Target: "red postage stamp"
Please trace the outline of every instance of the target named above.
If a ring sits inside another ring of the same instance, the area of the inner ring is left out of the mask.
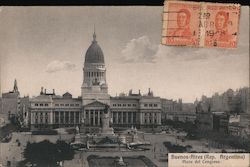
[[[205,33],[205,46],[208,47],[213,47],[232,48],[236,48],[237,46],[238,30],[239,20],[240,8],[239,6],[231,5],[217,5],[210,4],[206,5],[206,11],[209,16],[206,20]]]
[[[233,48],[237,47],[237,42],[239,21],[240,9],[240,5],[236,4],[230,4],[208,3],[193,2],[181,1],[165,1],[164,5],[163,20],[162,44],[169,45],[185,46],[204,47],[212,47]]]

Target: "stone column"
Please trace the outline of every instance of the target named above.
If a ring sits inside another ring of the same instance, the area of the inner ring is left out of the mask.
[[[93,126],[95,126],[95,110],[93,110]]]
[[[40,114],[41,113],[37,112],[38,114],[37,119],[38,117],[38,121],[37,121],[39,125],[40,123]]]
[[[72,124],[71,119],[71,112],[69,110],[69,119],[68,117],[69,124]]]
[[[154,112],[152,112],[151,115],[152,115],[151,118],[151,124],[154,124]]]
[[[115,122],[113,121],[114,119],[113,118],[114,114],[113,116],[113,111],[111,112],[110,113],[112,120],[113,124]]]
[[[118,112],[116,112],[116,124],[120,123],[118,121]]]
[[[91,123],[91,112],[92,111],[88,110],[88,118],[89,116],[88,120],[88,124],[90,127]]]
[[[59,118],[58,123],[59,124],[61,124],[61,111],[58,111],[58,120]]]
[[[34,121],[33,118],[34,120],[33,116],[33,112],[31,112],[30,115],[30,119],[31,119],[30,123],[33,124]]]
[[[73,112],[74,122],[75,125],[76,123],[76,116],[75,112]]]
[[[63,122],[64,120],[63,124],[65,124],[65,110],[63,113]]]
[[[128,112],[126,112],[126,124],[130,123],[128,121]]]
[[[81,116],[81,121],[82,119],[85,120],[86,116],[86,111],[84,109],[82,113],[81,111],[82,115]]]
[[[102,111],[98,110],[97,112],[98,116],[98,127],[100,124],[100,112]]]
[[[49,119],[50,124],[54,124],[54,117],[55,119],[54,112],[52,110],[50,113],[50,121]]]
[[[121,113],[121,124],[123,124],[123,110]]]
[[[134,124],[133,119],[133,115],[134,115],[132,111],[131,114],[131,124]]]
[[[82,117],[81,112],[79,112],[79,116],[78,119],[79,125],[81,122],[81,115]]]
[[[147,124],[149,124],[149,113],[147,113]]]
[[[144,112],[140,112],[140,124],[144,124]]]

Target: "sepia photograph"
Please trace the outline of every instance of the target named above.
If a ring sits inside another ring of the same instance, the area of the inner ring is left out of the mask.
[[[165,11],[164,5],[160,6],[0,6],[0,119],[0,167],[126,167],[173,167],[168,159],[180,159],[180,156],[171,153],[189,153],[192,160],[199,159],[198,153],[220,153],[220,159],[211,156],[201,158],[206,160],[200,162],[202,166],[214,167],[224,159],[241,159],[250,153],[249,43],[249,6],[238,6],[233,12],[228,5],[208,5],[208,12],[203,19],[205,27],[201,28],[201,23],[197,16],[200,11],[193,11],[197,6],[190,3],[179,6],[171,2],[167,9],[172,11]],[[204,39],[204,47],[200,47],[199,39]],[[221,153],[229,153],[235,156],[226,157]],[[238,163],[239,167],[249,167]],[[188,162],[183,161],[185,166]]]

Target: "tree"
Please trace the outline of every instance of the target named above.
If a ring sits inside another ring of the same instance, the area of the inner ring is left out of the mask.
[[[65,160],[69,160],[73,159],[74,155],[74,151],[70,148],[70,145],[63,141],[57,141],[56,145],[52,143],[47,140],[37,143],[30,143],[28,142],[23,154],[24,154],[24,156],[25,160],[20,163],[19,166],[23,166],[28,163],[29,163],[33,166],[35,164],[39,167],[44,167],[49,166],[47,167],[54,166],[52,167],[58,166],[58,162],[61,161]]]
[[[57,146],[57,158],[56,156],[57,161],[70,160],[74,158],[74,151],[75,150],[71,149],[70,145],[65,142],[61,140],[58,140],[56,144]]]

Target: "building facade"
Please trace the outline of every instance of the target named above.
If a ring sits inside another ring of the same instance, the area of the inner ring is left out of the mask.
[[[33,130],[47,129],[65,127],[74,127],[79,126],[87,132],[91,132],[94,133],[99,131],[102,124],[102,116],[105,110],[110,110],[110,123],[115,127],[129,127],[133,126],[139,128],[151,128],[161,125],[162,105],[160,97],[155,97],[150,89],[146,95],[137,94],[133,94],[131,89],[128,95],[123,95],[112,97],[108,94],[108,86],[106,78],[106,70],[104,56],[101,48],[97,42],[95,32],[93,35],[93,40],[86,53],[83,68],[83,80],[81,88],[81,96],[77,98],[73,98],[71,94],[67,92],[61,96],[55,94],[55,91],[49,93],[42,88],[39,96],[23,99],[22,102],[20,111],[22,115],[23,124]]]
[[[16,116],[18,116],[20,109],[20,95],[17,84],[17,82],[15,79],[14,83],[13,90],[6,93],[3,93],[1,98],[0,99],[0,114],[3,119],[4,119],[5,123],[8,123],[10,118]]]
[[[80,125],[81,119],[81,111],[82,107],[81,98],[72,98],[71,94],[67,92],[61,96],[58,96],[53,93],[43,93],[43,92],[38,96],[30,99],[30,104],[28,120],[31,120],[26,123],[30,124],[31,129],[46,129],[51,128],[70,127]]]
[[[129,127],[133,126],[139,128],[149,128],[156,127],[160,125],[161,125],[161,111],[162,107],[160,97],[155,97],[149,89],[148,93],[145,95],[141,95],[140,92],[137,94],[133,94],[131,89],[128,95],[121,95],[116,97],[112,97],[111,100],[111,108],[112,116],[113,120],[112,120],[114,127]]]

